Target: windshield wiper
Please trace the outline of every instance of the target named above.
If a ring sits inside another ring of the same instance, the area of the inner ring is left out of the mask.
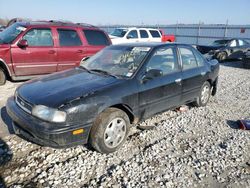
[[[109,72],[103,70],[97,69],[92,69],[89,71],[94,72],[101,73],[102,74],[114,77],[114,78],[118,78],[118,76],[110,74]]]
[[[83,69],[88,72],[90,73],[90,70],[89,70],[85,67],[81,65],[80,64],[79,68]]]

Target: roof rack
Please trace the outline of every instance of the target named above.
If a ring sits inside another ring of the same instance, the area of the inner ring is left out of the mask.
[[[68,21],[54,20],[50,20],[47,22],[56,23],[60,23],[65,24],[63,23],[68,24],[73,24],[73,22]]]
[[[75,23],[78,25],[88,27],[95,27],[98,28],[96,26],[86,23]]]

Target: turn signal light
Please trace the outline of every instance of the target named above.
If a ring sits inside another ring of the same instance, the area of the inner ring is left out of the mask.
[[[74,135],[77,135],[83,133],[84,131],[84,129],[77,129],[79,130],[75,130],[71,133]]]

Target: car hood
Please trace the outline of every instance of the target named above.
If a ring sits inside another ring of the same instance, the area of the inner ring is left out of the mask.
[[[216,50],[221,48],[225,46],[215,46],[207,45],[209,46],[202,45],[198,45],[197,48],[202,54],[208,53],[210,50]]]
[[[121,37],[111,35],[109,35],[110,39],[119,39],[123,37]]]
[[[57,108],[66,103],[81,96],[85,96],[100,89],[113,83],[119,80],[115,78],[110,76],[101,75],[93,73],[90,73],[80,68],[76,68],[70,70],[52,74],[48,76],[43,77],[29,81],[20,86],[17,91],[19,96],[28,102],[32,104],[43,105],[54,108]]]

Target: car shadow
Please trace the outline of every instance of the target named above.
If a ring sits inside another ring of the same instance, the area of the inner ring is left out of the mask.
[[[12,160],[13,155],[12,152],[9,147],[5,142],[5,141],[0,138],[0,187],[3,188],[7,187],[3,177],[4,169],[3,167]]]
[[[228,120],[226,120],[227,125],[231,128],[234,129],[240,129],[240,125],[239,125],[238,121]]]
[[[243,66],[243,62],[239,60],[228,60],[225,62],[219,64],[222,66],[231,67],[236,68],[245,69]]]
[[[12,125],[12,121],[9,115],[8,115],[6,107],[5,106],[1,108],[1,118],[4,124],[7,126],[9,134],[14,134],[14,130]]]

